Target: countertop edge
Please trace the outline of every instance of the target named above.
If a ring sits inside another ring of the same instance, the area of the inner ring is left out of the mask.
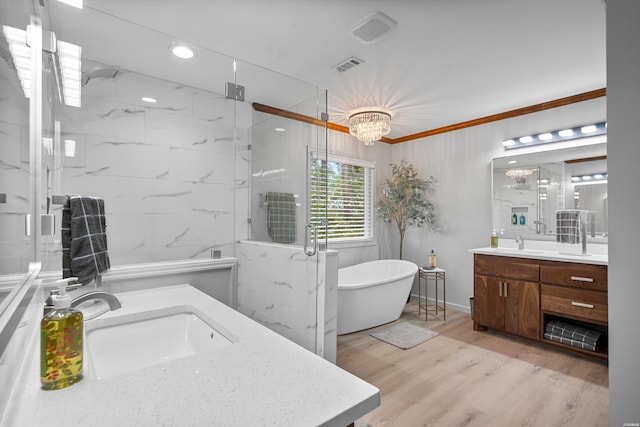
[[[504,248],[499,248],[483,247],[479,248],[469,249],[467,253],[499,256],[542,260],[577,263],[599,265],[608,265],[608,256],[595,254],[587,256],[567,254],[555,251],[537,250],[524,250],[520,253],[518,249]]]

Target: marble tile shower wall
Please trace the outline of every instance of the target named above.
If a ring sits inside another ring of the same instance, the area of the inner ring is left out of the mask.
[[[105,198],[109,249],[112,265],[210,257],[211,249],[220,249],[224,255],[233,255],[235,238],[246,238],[247,208],[240,208],[246,200],[248,166],[246,148],[251,117],[250,105],[237,105],[223,96],[129,72],[120,71],[115,78],[91,79],[83,89],[83,105],[81,109],[65,108],[62,117],[63,139],[76,140],[75,157],[62,157],[59,188],[62,194],[85,194]],[[143,95],[157,98],[158,103],[146,104],[140,100]],[[60,268],[56,261],[52,269]],[[62,207],[56,206],[59,215]],[[53,250],[59,254],[59,246]]]
[[[238,311],[307,349],[335,359],[335,339],[337,327],[337,252],[333,251],[331,261],[327,262],[327,252],[319,253],[319,265],[316,264],[316,258],[306,256],[301,247],[271,244],[252,241],[243,241],[238,246]],[[320,306],[325,309],[318,311],[316,298],[320,298]],[[315,279],[316,271],[319,271],[317,285]]]

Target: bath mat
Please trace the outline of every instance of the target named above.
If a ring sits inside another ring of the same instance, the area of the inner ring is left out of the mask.
[[[438,335],[437,332],[427,329],[405,322],[401,322],[385,328],[381,330],[370,334],[372,336],[402,349],[408,349],[418,345]]]

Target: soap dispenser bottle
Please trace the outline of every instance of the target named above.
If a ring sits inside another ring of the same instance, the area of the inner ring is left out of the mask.
[[[498,248],[498,238],[497,231],[494,229],[491,234],[490,239],[490,244],[491,248]]]
[[[512,223],[513,225],[517,225],[518,223],[518,217],[516,213],[514,212],[512,216]]]
[[[46,390],[55,390],[67,387],[83,379],[83,316],[82,312],[70,306],[72,300],[63,287],[58,294],[52,294],[53,307],[43,318],[41,322],[41,343],[40,376],[42,388]]]

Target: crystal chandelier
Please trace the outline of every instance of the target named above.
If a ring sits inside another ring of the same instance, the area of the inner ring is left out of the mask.
[[[390,132],[391,129],[390,124],[391,114],[381,111],[372,111],[364,111],[353,113],[348,117],[349,123],[349,131],[351,135],[355,136],[358,140],[363,141],[365,145],[374,145],[374,142],[379,140]]]

